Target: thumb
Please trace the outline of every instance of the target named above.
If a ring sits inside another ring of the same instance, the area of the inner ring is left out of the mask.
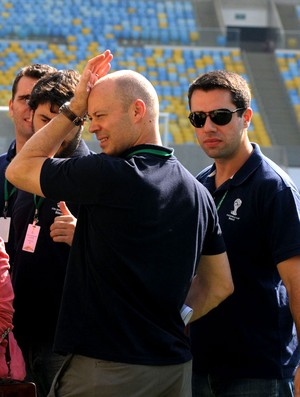
[[[59,204],[60,209],[62,213],[62,215],[72,215],[67,206],[65,202],[66,201],[60,201]]]

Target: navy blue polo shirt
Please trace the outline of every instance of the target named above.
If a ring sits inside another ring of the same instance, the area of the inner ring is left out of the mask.
[[[184,325],[179,312],[190,286],[191,280],[202,253],[213,254],[224,252],[224,243],[220,232],[216,210],[210,194],[177,160],[170,149],[154,145],[141,145],[132,148],[120,157],[113,157],[102,153],[79,159],[49,159],[45,161],[41,174],[41,186],[46,197],[78,202],[80,206],[77,225],[68,265],[62,303],[55,341],[55,351],[78,354],[105,360],[148,365],[167,365],[183,363],[191,359],[189,339],[184,332]]]
[[[206,316],[191,325],[192,352],[194,357],[194,371],[201,373],[210,373],[223,376],[254,378],[287,378],[292,376],[300,357],[297,342],[296,331],[289,308],[287,293],[277,270],[277,264],[287,259],[300,254],[300,200],[298,191],[286,173],[262,154],[258,146],[253,144],[254,150],[248,160],[233,177],[215,190],[215,166],[206,168],[197,177],[210,191],[216,203],[229,259],[235,288],[234,293]]]
[[[24,353],[33,344],[41,344],[52,345],[54,337],[60,304],[70,248],[68,244],[54,242],[50,235],[50,229],[55,217],[61,215],[58,201],[36,197],[32,194],[18,189],[12,212],[12,224],[14,231],[14,244],[16,248],[15,259],[12,271],[12,281],[15,293],[14,306],[15,310],[13,322],[15,335]],[[35,211],[38,206],[39,210],[38,215],[40,230],[34,253],[23,251],[23,246],[28,225],[33,223]],[[72,156],[88,156],[91,152],[82,139]],[[78,207],[75,203],[67,202],[67,206],[73,215],[77,217]]]
[[[14,186],[5,178],[5,172],[7,167],[16,154],[16,142],[17,141],[13,140],[9,147],[7,153],[0,154],[0,216],[2,217],[4,216],[11,217],[12,213],[12,210],[16,196],[16,190]],[[5,247],[6,251],[9,255],[10,259],[10,265],[13,266],[14,256],[15,250],[13,241],[14,237],[13,226],[11,223],[8,242],[5,243]],[[7,208],[5,208],[5,201],[7,201]],[[6,213],[3,213],[5,209]]]
[[[5,194],[5,187],[4,189],[5,181],[5,173],[6,169],[10,162],[14,157],[16,153],[16,141],[14,140],[10,145],[8,150],[7,153],[4,153],[0,155],[0,193],[1,191],[0,200],[0,215],[3,216],[3,211],[5,199],[4,192]],[[8,196],[13,199],[14,196],[12,192],[13,190],[13,186],[7,180],[7,184]],[[9,200],[8,214],[6,215],[11,216],[12,200]]]

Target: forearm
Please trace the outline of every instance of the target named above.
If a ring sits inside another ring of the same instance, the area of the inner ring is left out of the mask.
[[[278,270],[281,278],[287,291],[290,310],[295,324],[299,342],[300,340],[300,255],[289,259],[285,261],[278,264]]]
[[[289,301],[291,313],[294,321],[297,333],[298,339],[299,342],[300,340],[300,309],[299,294],[297,299],[297,296],[293,296],[293,293],[290,292],[289,295]]]
[[[226,298],[233,293],[234,288],[229,264],[227,254],[223,252],[223,254],[211,256],[202,256],[197,271],[197,273],[193,279],[185,303],[193,309],[193,315],[190,322],[194,321],[208,313],[211,310],[219,305]]]
[[[45,159],[54,156],[66,136],[74,128],[74,124],[66,117],[62,114],[59,114],[46,125],[29,139],[7,168],[6,173],[6,177],[12,184],[18,188],[35,194],[42,195],[39,178],[41,169]]]
[[[193,309],[193,314],[191,318],[190,322],[194,321],[198,319],[210,311],[214,307],[218,304],[210,301],[208,288],[203,285],[201,285],[201,281],[197,275],[196,275],[193,280],[185,302],[189,306]]]
[[[293,294],[293,293],[290,289],[289,294],[289,298],[290,308],[295,324],[297,333],[298,343],[299,345],[300,339],[300,303],[298,287],[297,289],[298,293]],[[300,397],[300,368],[299,365],[295,372],[294,381],[294,389],[295,397]]]
[[[190,323],[198,319],[206,314],[211,310],[216,307],[226,298],[232,293],[232,288],[216,289],[212,289],[209,285],[205,285],[205,282],[201,282],[201,281],[197,275],[193,280],[193,281],[186,300],[185,303],[193,309],[193,314],[191,318]]]

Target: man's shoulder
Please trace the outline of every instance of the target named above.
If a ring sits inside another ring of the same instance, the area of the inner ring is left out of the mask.
[[[280,186],[285,187],[290,187],[294,189],[297,189],[295,184],[294,182],[285,170],[283,169],[277,164],[273,161],[267,157],[264,156],[262,163],[262,167],[260,168],[260,172],[258,172],[258,176],[262,184],[263,183],[274,183]]]
[[[73,158],[85,156],[93,154],[95,154],[94,152],[90,150],[86,143],[82,138],[79,142],[78,146],[74,152],[71,157]]]
[[[196,179],[201,182],[203,183],[211,173],[212,171],[212,166],[210,166],[212,165],[208,166],[202,170],[196,175]]]
[[[253,181],[262,185],[268,186],[276,184],[278,185],[295,188],[295,185],[293,181],[286,171],[283,168],[261,152],[259,145],[252,143],[254,150],[251,156],[242,169],[243,172],[245,170],[248,176],[255,175],[255,178],[249,178]]]
[[[0,162],[7,161],[7,152],[0,154]]]
[[[7,153],[2,153],[0,156],[0,172],[1,174],[4,173],[5,170],[9,163],[9,161],[7,157]]]

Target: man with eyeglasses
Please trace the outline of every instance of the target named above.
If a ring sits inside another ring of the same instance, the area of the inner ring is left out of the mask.
[[[262,153],[258,145],[249,141],[247,130],[251,122],[252,112],[250,105],[251,96],[248,84],[239,74],[223,71],[212,71],[197,78],[189,87],[188,96],[190,111],[189,120],[194,127],[200,146],[215,163],[198,174],[197,179],[205,185],[211,193],[216,203],[234,280],[235,292],[215,309],[190,325],[193,359],[193,397],[242,397],[300,396],[300,370],[297,366],[300,358],[296,330],[300,335],[300,200],[298,191],[288,175]]]

